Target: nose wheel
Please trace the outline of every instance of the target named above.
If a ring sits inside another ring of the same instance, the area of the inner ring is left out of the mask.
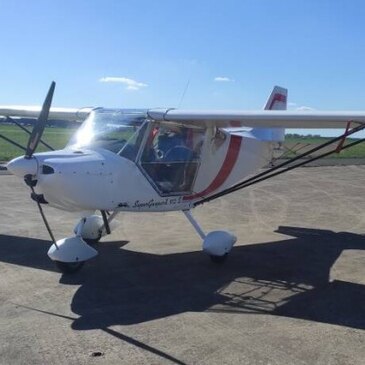
[[[54,261],[59,271],[65,274],[70,274],[78,272],[83,266],[86,261],[96,256],[97,252],[92,246],[96,244],[103,235],[104,228],[108,235],[110,231],[109,223],[116,217],[117,212],[113,212],[108,218],[105,212],[102,211],[102,218],[96,215],[92,215],[81,219],[74,229],[75,236],[62,239],[56,242],[53,238],[54,243],[50,248],[47,255]]]
[[[210,255],[210,258],[212,262],[217,264],[221,264],[225,262],[228,256],[228,253],[225,254],[221,256],[215,255]]]
[[[74,262],[68,262],[54,261],[56,266],[60,272],[61,272],[64,274],[70,274],[75,273],[80,270],[83,266],[85,262],[86,261]]]

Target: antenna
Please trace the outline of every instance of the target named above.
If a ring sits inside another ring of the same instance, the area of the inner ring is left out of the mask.
[[[180,100],[179,105],[178,103],[178,107],[179,109],[183,101],[190,84],[191,79],[192,75],[192,72],[191,72],[189,77],[182,94]]]
[[[190,82],[191,78],[190,76],[187,82],[183,92],[181,96],[179,104],[178,103],[178,107],[179,109],[184,99],[186,93],[188,89]]]

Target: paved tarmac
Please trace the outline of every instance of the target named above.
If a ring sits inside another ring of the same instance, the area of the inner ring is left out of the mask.
[[[193,213],[206,231],[225,228],[238,235],[238,242],[224,265],[213,264],[201,251],[199,238],[182,213],[120,214],[118,229],[97,245],[100,255],[87,263],[79,273],[69,276],[58,273],[46,254],[49,244],[46,230],[24,184],[11,175],[0,175],[0,364],[312,364],[365,364],[365,166],[346,166],[299,169],[197,208]],[[78,216],[46,207],[46,212],[57,239],[70,234]]]

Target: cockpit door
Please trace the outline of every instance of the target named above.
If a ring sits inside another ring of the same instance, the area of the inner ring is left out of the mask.
[[[205,129],[165,122],[153,122],[151,126],[138,162],[140,167],[149,180],[161,195],[179,195],[188,194],[192,192],[194,181],[200,165],[201,148],[204,140]]]

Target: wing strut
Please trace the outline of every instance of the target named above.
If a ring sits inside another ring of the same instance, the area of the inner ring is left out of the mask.
[[[360,139],[343,146],[344,140],[350,135],[365,129],[365,123],[350,130],[347,129],[342,135],[320,145],[306,152],[280,164],[243,181],[243,182],[236,184],[231,187],[220,192],[205,198],[195,203],[194,206],[197,206],[236,191],[247,187],[284,173],[330,155],[354,146],[365,141],[365,138]],[[337,142],[341,143],[334,149],[330,151],[309,159],[287,167],[283,169],[282,168],[296,161]],[[276,170],[281,169],[283,170],[276,171]]]
[[[31,135],[31,132],[14,119],[10,117],[6,117],[6,122],[11,122],[18,126],[18,127],[24,131],[29,135]],[[41,139],[38,141],[50,150],[54,151],[55,149]]]
[[[7,137],[0,134],[0,138],[17,147],[23,150],[24,151],[26,151],[26,148],[23,146],[14,141]]]

